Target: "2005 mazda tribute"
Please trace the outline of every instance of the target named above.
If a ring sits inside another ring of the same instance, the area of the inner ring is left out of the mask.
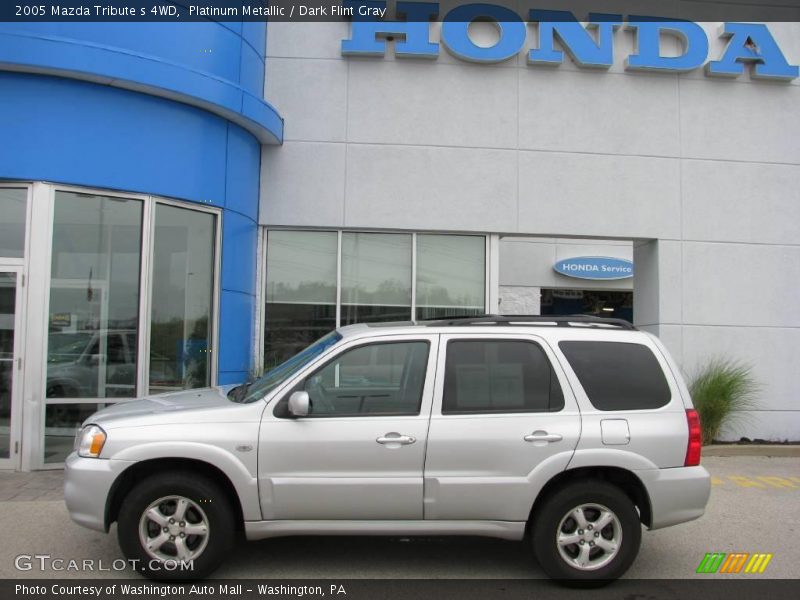
[[[85,422],[66,464],[65,499],[74,521],[104,532],[116,521],[121,550],[151,578],[201,578],[220,565],[242,530],[248,539],[293,535],[483,535],[515,540],[529,538],[541,567],[551,577],[569,582],[608,581],[625,573],[639,550],[642,525],[655,530],[701,517],[710,494],[710,477],[700,463],[700,426],[687,389],[673,360],[658,339],[621,321],[586,317],[484,317],[425,322],[346,326],[328,335],[249,384],[172,393],[118,404],[97,412]],[[175,561],[192,561],[192,572],[160,568]]]

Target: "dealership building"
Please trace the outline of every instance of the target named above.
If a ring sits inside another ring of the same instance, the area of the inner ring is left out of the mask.
[[[374,22],[5,23],[0,28],[0,468],[27,470],[62,466],[78,424],[100,407],[144,395],[240,382],[282,361],[331,329],[353,323],[485,314],[589,314],[622,318],[660,336],[688,376],[713,357],[749,363],[760,385],[756,407],[725,432],[725,438],[800,439],[800,360],[800,118],[800,22],[658,24],[627,19],[584,24],[539,18],[517,23],[496,12],[503,24],[470,19]]]

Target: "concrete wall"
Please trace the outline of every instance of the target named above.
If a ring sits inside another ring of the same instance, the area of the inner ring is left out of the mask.
[[[709,356],[722,354],[751,361],[762,384],[762,412],[730,436],[800,439],[800,385],[793,376],[800,362],[793,351],[800,343],[800,312],[796,307],[800,264],[800,118],[800,80],[782,84],[751,80],[747,73],[733,80],[708,78],[699,70],[685,75],[625,72],[623,60],[633,49],[633,33],[620,29],[615,35],[615,64],[607,71],[582,70],[568,60],[555,69],[527,66],[524,53],[506,62],[489,66],[466,63],[449,56],[443,47],[437,60],[395,59],[391,45],[385,58],[342,58],[339,43],[349,36],[349,23],[291,24],[269,24],[266,93],[286,119],[283,148],[263,148],[261,222],[272,225],[463,231],[558,237],[585,236],[644,242],[635,252],[637,273],[646,268],[650,277],[637,277],[635,314],[641,324],[661,335],[687,371]],[[772,23],[769,27],[791,64],[800,63],[800,23]],[[718,24],[708,24],[711,60],[719,58],[725,45],[717,37]],[[431,24],[431,40],[439,41],[438,24]]]

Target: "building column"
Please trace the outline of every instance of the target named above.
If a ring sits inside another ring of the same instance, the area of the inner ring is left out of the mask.
[[[682,323],[683,299],[682,250],[680,241],[654,239],[634,241],[633,258],[635,267],[634,286],[634,324],[641,329],[657,335],[664,343],[677,362],[681,365],[683,358],[683,344]]]

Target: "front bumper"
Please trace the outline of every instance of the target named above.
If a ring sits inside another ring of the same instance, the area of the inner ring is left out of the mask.
[[[710,495],[711,486],[709,473],[701,466],[635,471],[646,488],[650,499],[651,511],[651,520],[650,529],[657,529],[693,520],[703,515]]]
[[[94,530],[107,532],[106,517],[107,500],[111,489],[118,476],[129,466],[135,462],[96,458],[82,458],[74,452],[66,458],[64,476],[64,496],[66,505],[71,518],[77,523]]]

